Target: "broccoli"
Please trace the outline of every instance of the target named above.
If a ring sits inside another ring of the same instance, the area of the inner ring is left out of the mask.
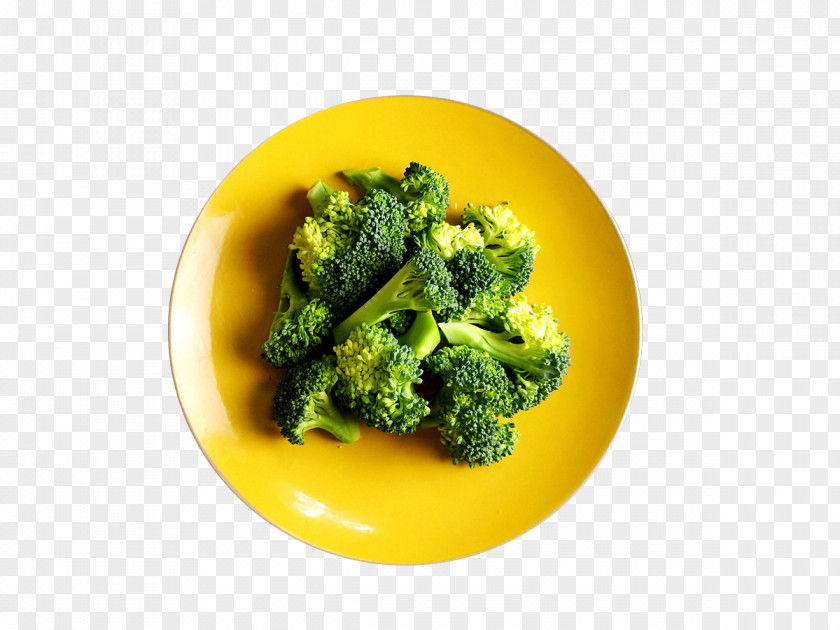
[[[320,427],[348,444],[360,438],[360,423],[393,434],[406,434],[423,427],[435,427],[454,464],[464,462],[471,467],[491,465],[512,454],[520,434],[510,418],[543,401],[561,385],[569,364],[569,338],[561,332],[549,306],[529,303],[521,291],[528,285],[538,249],[533,233],[516,219],[505,201],[495,207],[467,205],[457,226],[443,222],[449,203],[450,184],[438,171],[412,161],[399,180],[376,167],[343,171],[347,181],[365,192],[357,202],[351,202],[350,194],[318,181],[306,192],[312,213],[294,233],[280,289],[280,299],[262,355],[271,364],[288,370],[274,392],[273,415],[282,435],[293,444],[302,444],[307,430]],[[332,352],[326,346],[331,336]]]
[[[422,359],[429,355],[437,346],[441,341],[440,332],[437,323],[431,311],[422,311],[417,313],[413,323],[407,331],[397,339],[403,345],[410,347],[418,359]]]
[[[503,277],[502,294],[506,296],[517,294],[527,286],[534,267],[535,256],[539,248],[534,239],[534,234],[518,221],[507,205],[501,204],[495,207],[467,205],[462,216],[462,224],[474,224],[481,233],[485,244],[484,253],[493,263]]]
[[[525,370],[518,368],[508,368],[508,372],[514,387],[514,397],[512,403],[515,411],[523,411],[531,408],[541,403],[562,385],[563,379],[570,364],[568,345],[565,352],[549,352],[548,359],[557,375],[544,378],[539,378]]]
[[[347,193],[334,191],[319,181],[309,190],[308,197],[315,216],[306,218],[304,225],[296,230],[291,248],[297,251],[303,280],[307,283],[310,297],[319,297],[328,302],[338,318],[345,316],[360,304],[402,265],[406,250],[403,235],[406,223],[404,208],[391,194],[380,190],[371,191],[354,205],[350,204]]]
[[[501,362],[511,367],[521,369],[541,378],[560,376],[560,368],[552,358],[552,353],[558,354],[562,352],[539,345],[532,345],[517,340],[514,334],[493,332],[472,324],[463,322],[440,323],[440,328],[449,343],[455,345],[466,345],[486,352]]]
[[[474,312],[495,314],[499,309],[503,280],[496,268],[482,252],[470,249],[461,249],[446,263],[452,277],[452,285],[458,294],[455,306],[441,312],[442,321],[458,321],[468,317]]]
[[[336,358],[330,354],[308,362],[299,364],[288,370],[276,389],[273,406],[273,418],[280,428],[281,434],[293,444],[298,445],[304,444],[304,435],[306,431],[317,428],[325,430],[344,443],[351,443],[359,439],[360,433],[357,421],[341,410],[332,399],[331,393],[338,379],[336,368]]]
[[[471,224],[464,226],[456,226],[445,222],[430,226],[430,227],[414,236],[418,245],[437,252],[445,260],[450,260],[462,249],[480,250],[484,248],[484,242],[481,234],[475,226]]]
[[[456,415],[446,417],[438,425],[442,442],[453,459],[453,464],[465,462],[472,468],[477,465],[489,466],[512,454],[520,433],[512,422],[503,423],[486,407],[466,408]]]
[[[383,321],[395,313],[404,310],[424,311],[429,310],[437,311],[456,305],[457,293],[451,286],[451,276],[442,258],[434,252],[422,248],[417,250],[412,258],[365,303],[334,328],[333,333],[335,343],[342,344],[354,329],[364,323],[371,325]]]
[[[269,337],[263,346],[263,357],[275,367],[289,367],[311,358],[321,350],[332,329],[333,316],[326,302],[318,298],[308,300],[296,276],[294,253],[289,251],[281,285],[280,301],[269,331]]]
[[[501,310],[494,318],[474,311],[469,321],[440,324],[440,329],[451,344],[462,344],[486,351],[491,356],[507,366],[509,375],[515,387],[514,403],[519,410],[527,409],[541,402],[562,384],[562,380],[570,363],[569,354],[569,337],[564,333],[560,332],[550,307],[543,304],[529,305],[524,294],[500,302]]]
[[[343,405],[356,412],[365,423],[381,431],[398,434],[402,434],[414,431],[429,412],[428,404],[414,391],[414,385],[421,382],[420,362],[412,348],[400,344],[394,336],[380,325],[363,324],[353,330],[345,341],[334,348],[337,359],[337,370],[339,381],[336,387],[336,397]]]
[[[444,347],[425,359],[424,366],[426,371],[439,377],[442,381],[442,386],[432,400],[432,421],[441,416],[457,414],[470,407],[486,407],[496,415],[512,416],[515,410],[511,398],[514,393],[513,385],[502,364],[486,352],[463,345]]]
[[[415,311],[408,310],[404,311],[399,311],[390,316],[384,323],[393,334],[398,337],[406,333],[412,324],[416,315]]]
[[[446,210],[449,204],[449,184],[444,177],[432,169],[416,162],[411,162],[400,181],[382,171],[379,167],[346,170],[342,172],[350,184],[360,187],[367,192],[376,189],[386,190],[406,206],[408,224],[405,232],[406,236],[419,232],[432,225],[440,223],[444,220]]]
[[[471,466],[492,464],[511,454],[519,435],[513,423],[499,421],[499,416],[512,416],[517,410],[513,386],[503,366],[485,352],[466,346],[443,347],[425,360],[424,364],[428,372],[435,374],[443,381],[442,387],[432,400],[432,415],[422,426],[437,426],[441,436],[441,440],[456,464],[463,460]]]
[[[442,311],[440,317],[441,321],[459,320],[465,318],[472,309],[486,308],[500,297],[503,284],[503,279],[490,259],[482,253],[484,241],[478,229],[472,224],[458,226],[442,223],[430,227],[414,237],[415,245],[437,252],[446,262],[447,268],[452,276],[452,286],[458,292],[455,305]]]

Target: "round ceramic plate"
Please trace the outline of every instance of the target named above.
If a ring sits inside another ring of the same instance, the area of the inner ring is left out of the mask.
[[[639,361],[640,327],[638,294],[628,253],[608,212],[576,171],[549,145],[514,123],[482,109],[451,101],[419,97],[387,97],[352,102],[316,113],[279,132],[247,156],[220,185],[201,212],[182,252],[171,295],[169,340],[173,375],[185,416],[203,452],[231,489],[269,522],[309,544],[343,556],[383,563],[429,563],[467,556],[493,547],[524,533],[558,509],[591,473],[615,434],[629,400]],[[541,247],[527,294],[530,302],[548,302],[571,341],[572,364],[562,387],[541,405],[514,418],[522,434],[513,455],[490,467],[453,466],[434,428],[396,437],[363,427],[360,441],[346,446],[320,430],[307,433],[305,446],[293,446],[281,437],[271,418],[272,397],[281,373],[261,360],[261,348],[279,300],[279,285],[292,233],[310,211],[304,193],[317,180],[348,189],[339,174],[343,168],[378,166],[398,176],[410,161],[419,161],[443,173],[451,185],[450,221],[456,221],[466,203],[494,205],[504,200],[535,234]]]

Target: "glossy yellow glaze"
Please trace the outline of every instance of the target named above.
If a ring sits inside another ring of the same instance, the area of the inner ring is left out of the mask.
[[[353,102],[317,113],[281,131],[255,150],[226,178],[207,203],[185,245],[171,295],[170,348],[173,373],[183,409],[198,442],[218,472],[242,499],[279,528],[311,544],[344,556],[386,563],[424,563],[452,559],[483,551],[519,535],[548,517],[583,483],[609,445],[628,403],[637,368],[640,338],[639,303],[632,270],[622,241],[606,210],[580,176],[550,146],[517,125],[484,110],[449,101],[416,97],[390,97]],[[514,418],[523,434],[512,456],[489,468],[453,467],[433,429],[400,438],[363,428],[360,441],[345,446],[318,430],[307,434],[305,447],[293,446],[281,438],[269,414],[279,373],[259,357],[277,303],[283,263],[293,230],[309,212],[304,193],[318,178],[340,187],[340,169],[378,165],[397,175],[413,159],[445,173],[451,184],[451,221],[467,202],[492,205],[504,200],[536,234],[541,247],[527,294],[532,302],[548,301],[571,339],[572,364],[563,386],[539,407]]]

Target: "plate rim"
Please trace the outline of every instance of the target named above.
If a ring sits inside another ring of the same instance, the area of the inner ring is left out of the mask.
[[[626,420],[634,398],[643,357],[644,327],[642,297],[635,265],[625,237],[618,225],[612,212],[590,182],[556,147],[522,124],[487,108],[463,101],[436,96],[400,93],[387,95],[379,95],[337,103],[308,114],[282,127],[255,146],[244,156],[234,164],[209,195],[196,216],[183,242],[173,276],[167,313],[167,340],[169,367],[182,415],[196,443],[212,468],[230,490],[249,508],[269,524],[295,540],[326,553],[346,559],[375,565],[396,566],[424,566],[453,562],[488,553],[521,538],[540,526],[564,508],[590,480],[614,445],[615,440]],[[332,109],[369,100],[383,100],[396,98],[411,98],[435,100],[476,109],[514,125],[539,141],[549,148],[574,171],[595,196],[607,215],[618,237],[628,261],[635,290],[638,313],[638,348],[631,388],[620,419],[607,445],[581,483],[553,511],[538,522],[514,536],[485,549],[475,552],[444,559],[419,562],[397,562],[368,559],[350,555],[322,547],[292,533],[268,517],[242,495],[221,470],[200,441],[192,424],[182,401],[172,359],[172,309],[178,275],[187,245],[197,225],[209,203],[232,173],[249,157],[278,134],[312,117]]]

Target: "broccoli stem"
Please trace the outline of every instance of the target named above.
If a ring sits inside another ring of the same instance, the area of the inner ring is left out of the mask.
[[[345,342],[353,330],[364,323],[371,325],[384,321],[394,313],[399,311],[412,309],[417,303],[418,294],[422,294],[423,283],[418,279],[413,261],[409,261],[363,305],[350,315],[333,330],[333,336],[336,344],[341,344]]]
[[[324,209],[329,203],[330,199],[334,192],[329,186],[318,180],[309,190],[306,196],[315,217],[319,217]]]
[[[560,376],[560,370],[553,366],[546,365],[540,359],[544,350],[532,348],[523,343],[513,343],[508,333],[496,333],[482,329],[470,324],[460,323],[441,323],[439,327],[450,344],[457,345],[466,345],[486,352],[492,357],[509,366],[522,369],[541,378],[555,378]]]
[[[385,190],[403,203],[406,201],[406,194],[401,185],[399,180],[388,174],[378,167],[364,168],[344,170],[343,173],[349,184],[358,186],[366,192],[376,189]]]
[[[439,329],[436,321],[431,311],[420,311],[417,315],[413,323],[407,332],[397,339],[400,343],[411,348],[418,359],[422,359],[429,355],[440,342],[441,338]]]
[[[327,431],[344,443],[352,443],[360,438],[360,430],[358,424],[355,420],[346,418],[344,414],[333,402],[327,393],[323,392],[317,397],[312,410],[315,417],[301,425],[302,432],[314,428],[319,428]]]
[[[296,272],[296,264],[297,260],[295,252],[290,250],[287,256],[285,267],[281,283],[281,294],[278,309],[275,313],[270,329],[269,334],[273,334],[290,314],[303,309],[308,302],[307,298],[297,279]]]
[[[498,317],[488,315],[478,310],[473,310],[464,318],[457,322],[460,323],[471,324],[495,332],[504,332],[504,326]]]

